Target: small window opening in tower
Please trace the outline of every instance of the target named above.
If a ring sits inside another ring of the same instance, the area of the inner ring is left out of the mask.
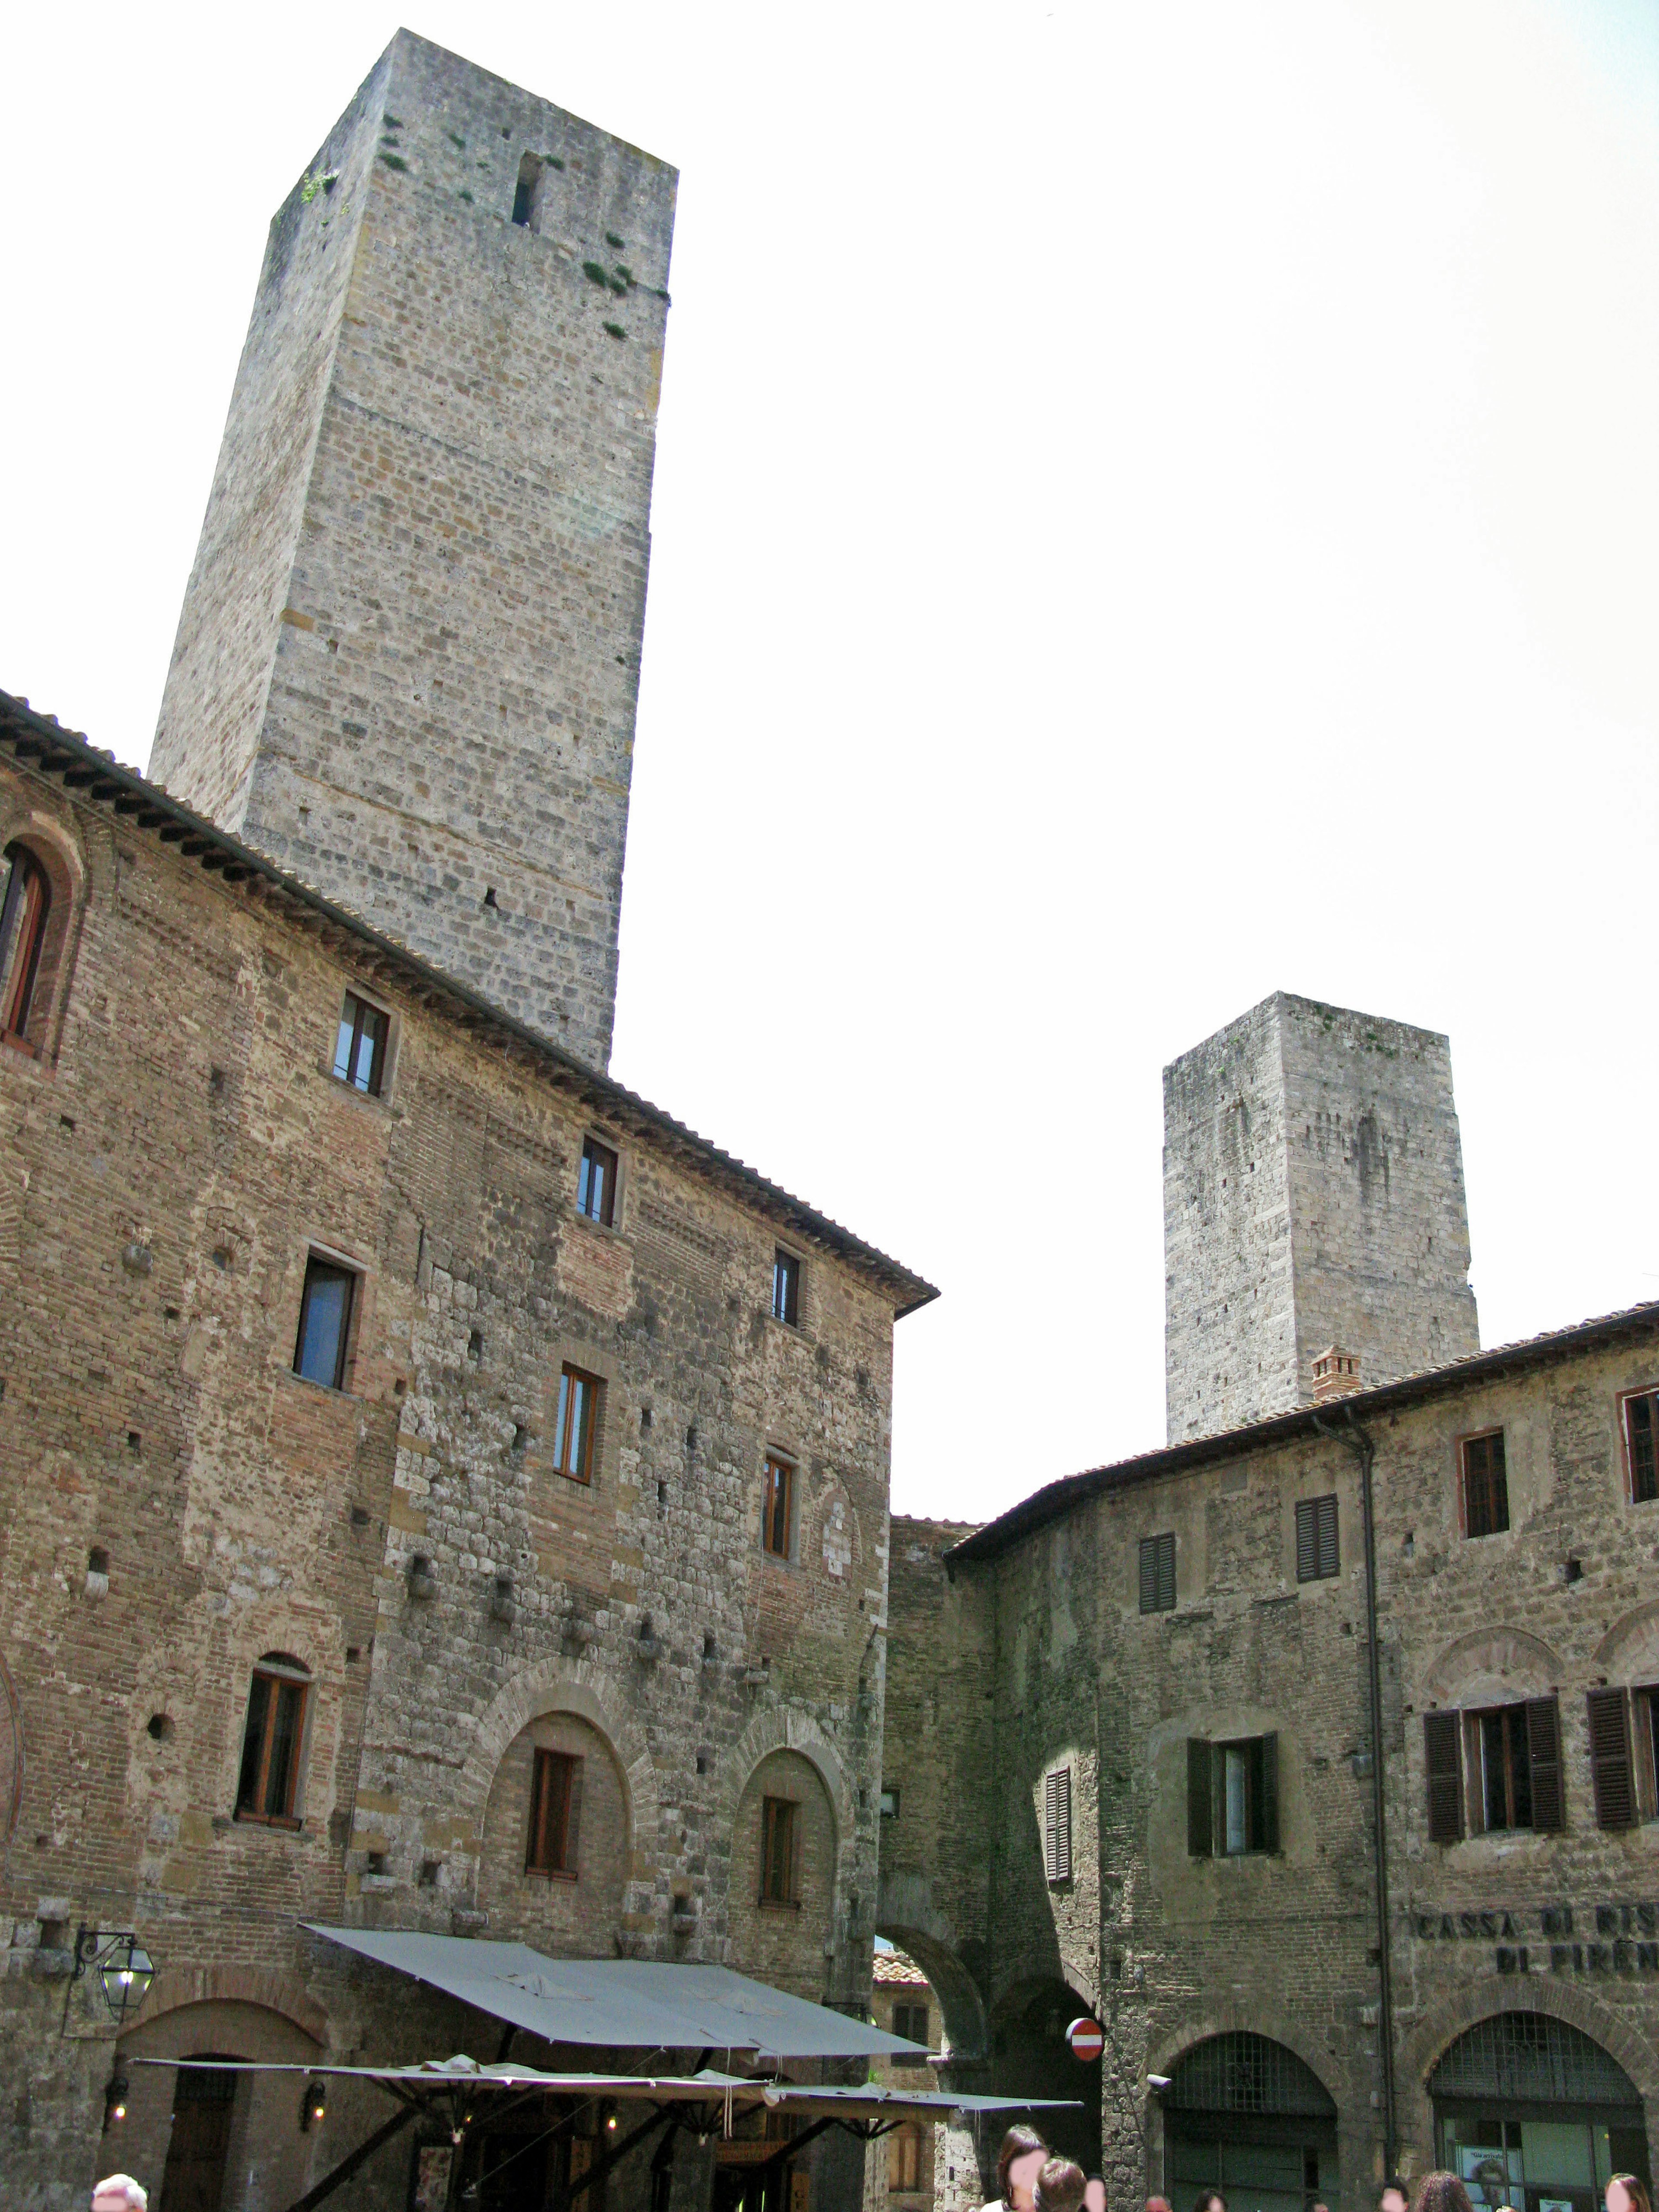
[[[535,154],[526,152],[521,160],[516,185],[512,218],[514,224],[539,232],[539,208],[544,165]]]

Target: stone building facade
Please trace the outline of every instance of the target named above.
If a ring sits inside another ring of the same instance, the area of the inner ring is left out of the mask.
[[[649,550],[648,514],[677,178],[670,167],[407,32],[399,31],[275,217],[159,719],[151,772],[177,796],[593,1065],[608,1064],[616,985],[618,921]]]
[[[1266,2212],[1358,2212],[1391,2163],[1416,2172],[1443,2159],[1467,2173],[1478,2201],[1539,2212],[1590,2212],[1609,2165],[1645,2170],[1659,2113],[1659,1823],[1654,1732],[1659,1702],[1659,1306],[1649,1306],[1053,1482],[981,1530],[894,1520],[885,1783],[899,1806],[883,1832],[879,1929],[926,1963],[943,2008],[952,2085],[1085,2100],[1083,2122],[1053,2130],[1069,2150],[1103,2161],[1115,2204],[1159,2187],[1177,2203],[1213,2183]],[[1087,2009],[1107,2030],[1103,2060],[1081,2068],[1063,2044],[1065,2021]]]

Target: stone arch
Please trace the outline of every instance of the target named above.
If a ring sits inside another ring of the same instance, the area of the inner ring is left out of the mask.
[[[1552,2015],[1580,2030],[1604,2049],[1628,2074],[1650,2111],[1659,2102],[1659,2055],[1645,2038],[1608,2010],[1599,1999],[1575,1984],[1557,1984],[1541,1976],[1531,1976],[1519,1993],[1514,1978],[1491,1974],[1467,1984],[1455,1995],[1433,2008],[1405,2038],[1401,2051],[1401,2083],[1428,2106],[1428,2080],[1437,2062],[1456,2037],[1483,2021],[1504,2012],[1534,2012]]]
[[[806,1715],[773,1707],[756,1717],[722,1762],[721,1814],[728,1834],[735,1825],[744,1793],[756,1769],[771,1753],[784,1750],[798,1753],[817,1769],[829,1795],[836,1827],[837,1890],[848,1838],[854,1832],[856,1820],[852,1787],[841,1758],[816,1720]]]
[[[1659,1602],[1657,1599],[1633,1607],[1613,1623],[1594,1652],[1594,1664],[1613,1682],[1650,1680],[1659,1675]]]
[[[525,1670],[503,1687],[478,1720],[473,1747],[462,1769],[457,1789],[458,1808],[471,1819],[475,1842],[482,1842],[485,1808],[495,1772],[507,1749],[533,1721],[551,1714],[566,1712],[587,1722],[608,1744],[623,1778],[631,1858],[650,1849],[659,1832],[659,1792],[653,1763],[642,1729],[621,1705],[615,1685],[590,1661],[550,1656]]]
[[[939,2000],[951,2061],[977,2061],[984,2057],[988,2049],[986,2010],[977,1986],[965,1965],[949,1945],[921,1928],[878,1919],[876,1932],[890,1941],[923,1971]]]
[[[1150,2049],[1148,2072],[1170,2075],[1176,2063],[1200,2045],[1225,2033],[1247,2033],[1285,2046],[1307,2067],[1341,2109],[1343,2081],[1339,2073],[1336,2089],[1332,2087],[1332,2052],[1316,2045],[1296,2021],[1266,1993],[1246,2002],[1218,2005],[1172,2033]]]
[[[124,2032],[125,2036],[180,2008],[219,2002],[245,2004],[280,2014],[319,2047],[326,2049],[329,2040],[329,2015],[295,1976],[282,1971],[240,1965],[164,1968],[158,1972],[144,2002]]]
[[[1446,1646],[1431,1662],[1424,1677],[1424,1693],[1431,1703],[1450,1705],[1503,1701],[1518,1697],[1546,1694],[1565,1679],[1565,1670],[1560,1656],[1542,1639],[1513,1626],[1503,1625],[1471,1632]]]

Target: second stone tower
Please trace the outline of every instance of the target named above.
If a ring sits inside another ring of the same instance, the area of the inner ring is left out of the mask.
[[[663,163],[418,38],[400,31],[275,218],[158,724],[151,772],[177,795],[594,1066],[608,1063],[613,1021],[620,902],[649,547],[648,517],[677,174]]]

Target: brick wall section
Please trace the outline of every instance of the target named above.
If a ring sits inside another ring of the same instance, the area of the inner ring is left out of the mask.
[[[994,1607],[995,1711],[980,1736],[981,1797],[996,1804],[985,1987],[994,2024],[1037,1972],[1063,1971],[1109,2030],[1098,2088],[1110,2201],[1127,2201],[1158,2179],[1162,2124],[1143,2084],[1207,2034],[1239,2027],[1286,2042],[1315,2069],[1339,2106],[1342,2204],[1366,2202],[1381,2160],[1365,1670],[1366,1625],[1357,1465],[1340,1443],[1314,1437],[1249,1450],[1206,1467],[1125,1481],[986,1562],[956,1570]],[[1581,1348],[1534,1370],[1468,1384],[1452,1374],[1432,1401],[1375,1418],[1379,1626],[1401,2130],[1407,2166],[1421,2172],[1434,2155],[1426,2075],[1461,2027],[1506,2005],[1557,2013],[1609,2048],[1647,2099],[1650,2142],[1659,2138],[1659,2042],[1651,2027],[1657,1978],[1606,1932],[1595,1958],[1596,1906],[1659,1905],[1659,1823],[1610,1834],[1595,1825],[1584,1692],[1602,1680],[1634,1684],[1659,1678],[1654,1583],[1659,1505],[1629,1503],[1620,1423],[1620,1393],[1659,1383],[1659,1316],[1620,1348]],[[1431,1705],[1464,1707],[1554,1690],[1561,1700],[1566,1831],[1428,1843],[1422,1714]],[[1279,1856],[1208,1862],[1187,1856],[1186,1741],[1257,1735],[1279,1735],[1282,1842]],[[897,1714],[963,1668],[939,1603],[944,1583],[894,1576],[890,1710]],[[1069,1757],[1099,1763],[1098,1828],[1078,1825],[1087,1865],[1069,1890],[1043,1881],[1035,1803],[1044,1769]],[[1511,1529],[1474,1541],[1461,1534],[1456,1477],[1458,1438],[1498,1424],[1508,1439]],[[1294,1503],[1334,1491],[1339,1498],[1340,1575],[1306,1585],[1295,1581]],[[1178,1604],[1171,1613],[1139,1613],[1135,1561],[1141,1536],[1173,1529],[1178,1539]],[[1460,1915],[1510,1911],[1529,1955],[1526,1973],[1505,1971],[1491,1927]],[[1552,1958],[1541,1915],[1571,1905],[1583,1958]],[[886,1776],[913,1787],[924,1743],[889,1741]],[[944,1832],[921,1847],[945,1857],[957,1846],[963,1802],[945,1792]]]
[[[1278,993],[1164,1070],[1167,1433],[1170,1441],[1221,1431],[1311,1400],[1313,1361],[1334,1342],[1360,1358],[1362,1379],[1373,1383],[1440,1365],[1479,1349],[1460,1144],[1447,1040],[1442,1036]]]
[[[595,1065],[607,1063],[648,548],[647,522],[676,180],[671,167],[411,34],[401,31],[307,170],[338,181],[307,201],[300,184],[276,217],[157,731],[153,772],[180,797]],[[511,222],[521,155],[547,156],[532,226]]]
[[[333,2055],[495,2054],[500,2031],[302,1934],[307,1918],[516,1936],[559,1949],[711,1961],[734,1956],[732,1841],[769,1759],[810,1798],[811,1909],[769,1932],[761,1969],[810,1996],[862,2006],[869,1987],[883,1704],[893,1287],[735,1197],[729,1182],[628,1128],[598,1125],[623,1156],[620,1214],[610,1231],[575,1217],[576,1162],[592,1121],[582,1103],[383,975],[372,994],[395,1018],[390,1079],[379,1100],[350,1092],[330,1073],[343,989],[368,987],[339,932],[330,946],[40,775],[0,769],[0,831],[57,837],[82,879],[71,959],[46,1001],[58,1054],[0,1054],[0,1653],[21,1709],[22,1796],[0,1862],[0,2072],[11,2091],[7,2176],[20,2207],[67,2205],[91,2178],[112,2032],[80,1982],[66,2017],[58,1951],[78,1923],[137,1927],[177,1993],[232,1969],[267,1973]],[[251,1665],[270,1650],[298,1657],[314,1682],[296,1834],[233,1820]],[[544,1737],[587,1759],[580,1882],[559,1892],[524,1869],[527,1753]],[[362,1271],[347,1390],[325,1391],[291,1372],[305,1257],[320,1243]],[[603,1378],[604,1406],[591,1486],[553,1466],[557,1374],[568,1359]],[[796,1459],[797,1522],[787,1561],[761,1552],[762,1458],[769,1448]],[[804,1254],[801,1327],[769,1317],[773,1253],[782,1233]],[[289,2202],[291,2118],[272,2125],[283,2157],[248,2183],[250,2207]],[[365,2173],[357,2202],[402,2202],[407,2151],[394,2146]],[[411,1590],[415,1556],[428,1560],[432,1595]]]

